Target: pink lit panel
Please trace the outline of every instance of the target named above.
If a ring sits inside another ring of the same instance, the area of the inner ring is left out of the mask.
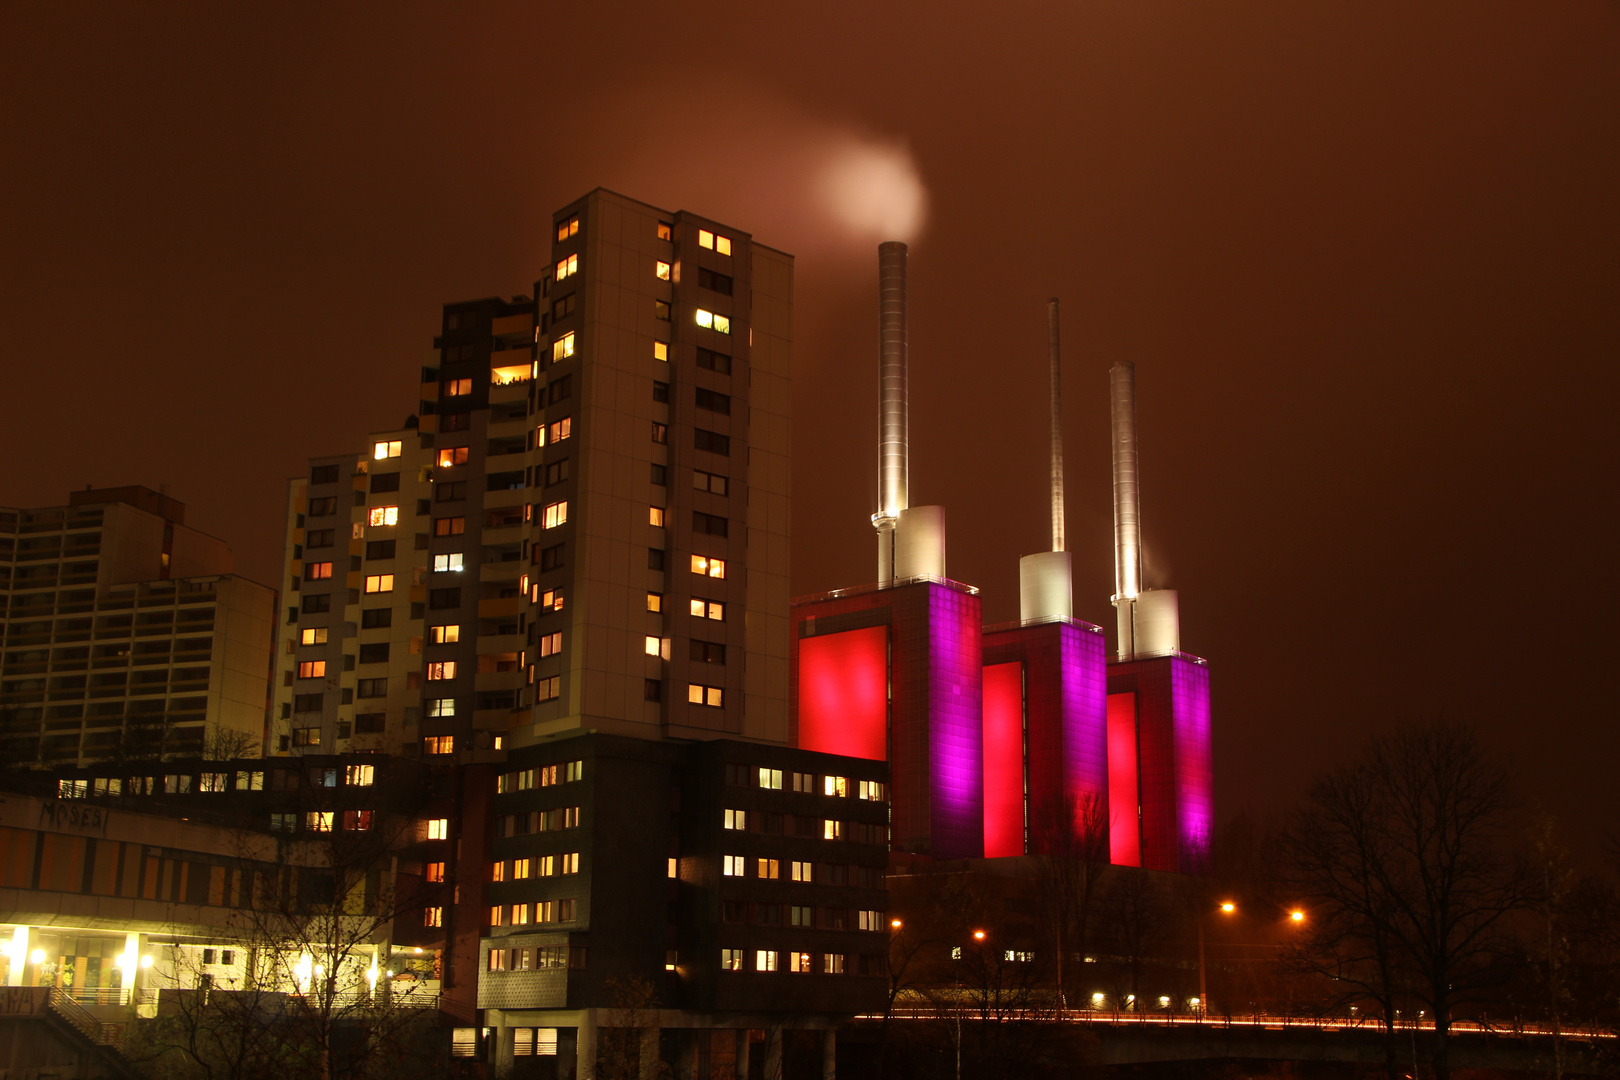
[[[989,858],[1017,856],[1025,854],[1023,730],[1024,720],[1023,663],[1009,662],[983,667],[984,856]]]
[[[800,639],[799,644],[799,669],[798,736],[799,748],[875,760],[887,760],[888,666],[888,627],[877,626]]]
[[[1137,706],[1135,692],[1109,694],[1107,698],[1107,744],[1110,829],[1110,860],[1114,865],[1139,866],[1141,862],[1138,801]]]

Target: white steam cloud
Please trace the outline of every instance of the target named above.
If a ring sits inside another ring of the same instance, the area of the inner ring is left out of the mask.
[[[851,232],[867,239],[910,241],[920,233],[927,217],[927,192],[909,150],[902,145],[872,142],[847,137],[834,146],[821,171],[816,191],[826,211]]]

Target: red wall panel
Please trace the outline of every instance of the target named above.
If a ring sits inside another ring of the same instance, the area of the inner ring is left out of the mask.
[[[1107,700],[1107,737],[1110,832],[1110,860],[1114,865],[1141,866],[1141,849],[1139,815],[1137,727],[1137,705],[1135,692],[1109,694]]]
[[[985,666],[983,672],[984,857],[1020,856],[1025,853],[1024,786],[1024,695],[1023,664],[1019,661]]]
[[[805,749],[875,760],[887,760],[888,682],[888,627],[876,626],[801,639],[798,643],[798,745]]]

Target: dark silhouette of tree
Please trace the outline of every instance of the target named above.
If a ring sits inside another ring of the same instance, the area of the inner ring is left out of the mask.
[[[1093,910],[1099,886],[1110,868],[1109,853],[1108,812],[1103,800],[1093,793],[1079,796],[1067,791],[1060,799],[1047,800],[1035,808],[1036,878],[1049,936],[1058,1008],[1070,1008],[1073,957],[1083,958],[1088,949]]]

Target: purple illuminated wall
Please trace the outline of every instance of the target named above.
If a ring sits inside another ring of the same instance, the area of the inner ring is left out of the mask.
[[[888,752],[891,790],[891,846],[896,850],[950,858],[981,857],[983,848],[981,605],[978,595],[956,585],[921,582],[888,589],[872,589],[793,604],[790,617],[790,739],[797,745],[816,728],[806,710],[808,692],[827,693],[826,685],[808,686],[802,652],[804,642],[820,636],[887,625],[890,643]]]
[[[1207,666],[1175,655],[1113,664],[1108,669],[1109,694],[1136,693],[1141,824],[1141,865],[1149,869],[1185,873],[1202,873],[1213,821],[1209,675]]]
[[[1046,818],[1068,803],[1077,813],[1071,825],[1077,834],[1086,826],[1078,817],[1089,797],[1101,801],[1105,813],[1109,788],[1106,731],[1106,664],[1104,635],[1097,628],[1082,622],[1056,622],[989,630],[984,636],[984,661],[987,667],[1020,660],[1025,666],[1026,731],[1029,814],[1029,847],[1041,852]],[[991,775],[987,741],[986,797],[1011,779]]]

